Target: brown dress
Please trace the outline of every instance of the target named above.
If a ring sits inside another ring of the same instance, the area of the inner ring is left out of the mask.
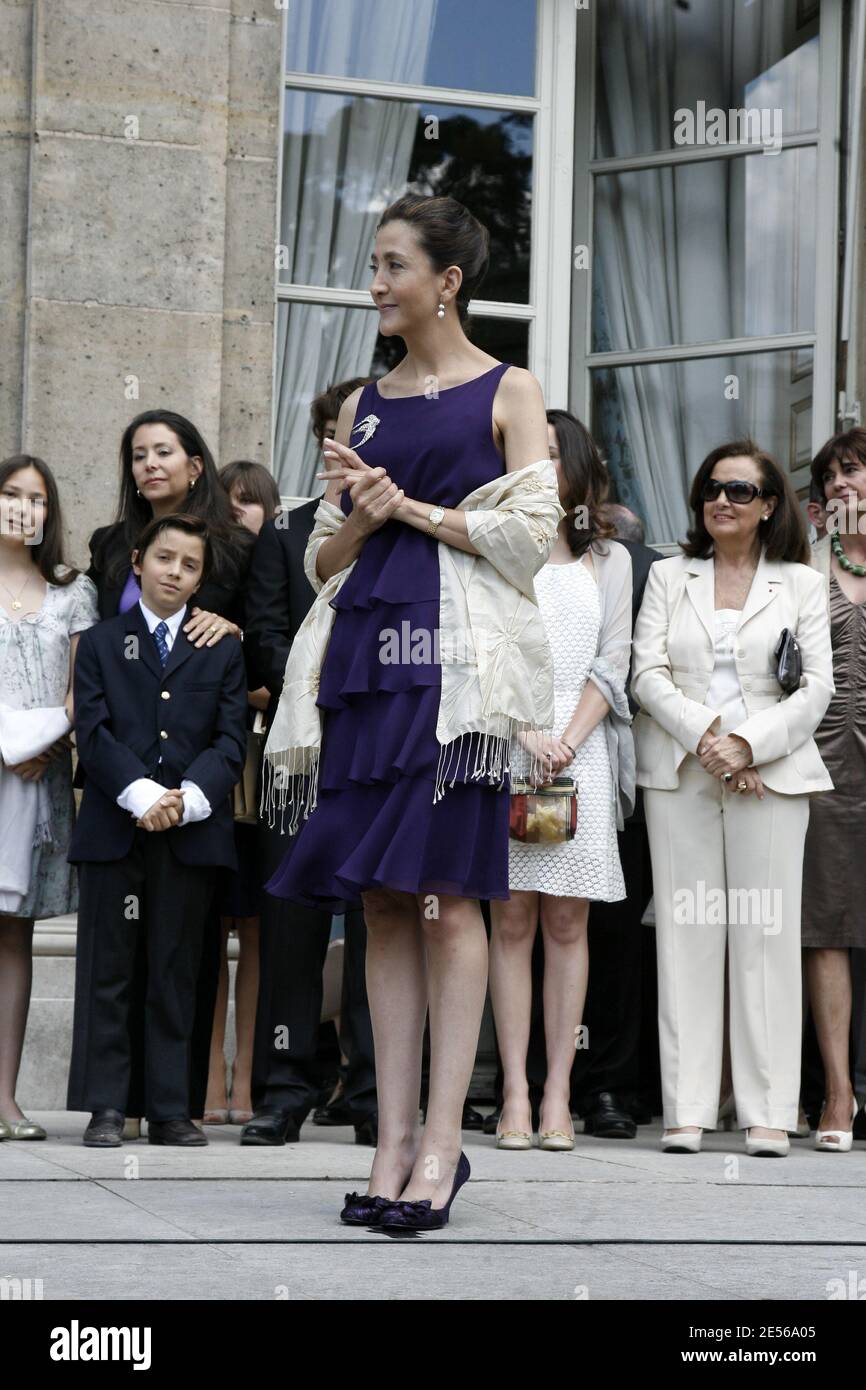
[[[866,947],[866,826],[863,819],[866,802],[866,602],[858,604],[847,598],[831,571],[829,587],[835,693],[814,738],[834,783],[834,790],[811,796],[810,817],[805,845],[802,908],[802,946],[807,947]]]

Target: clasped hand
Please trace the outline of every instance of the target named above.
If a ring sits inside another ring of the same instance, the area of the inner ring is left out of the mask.
[[[136,823],[142,829],[153,832],[164,831],[179,824],[183,815],[184,804],[183,800],[184,792],[179,789],[172,789],[165,792]]]
[[[40,782],[50,763],[54,761],[64,752],[72,747],[72,740],[71,735],[67,734],[58,739],[47,749],[42,753],[15,765],[8,765],[8,770],[12,772],[26,782]]]
[[[705,771],[720,779],[729,773],[736,778],[736,789],[739,795],[747,795],[753,791],[763,800],[764,788],[759,772],[752,764],[752,751],[747,741],[735,735],[715,735],[708,733],[703,736],[697,750],[697,754]],[[740,783],[746,783],[741,788]]]
[[[551,782],[559,772],[573,761],[575,754],[560,738],[533,732],[518,734],[519,741],[530,755],[534,754],[545,770],[543,776],[536,776],[534,780],[540,784]]]
[[[355,451],[333,440],[327,440],[322,448],[328,467],[316,474],[317,478],[337,482],[339,493],[348,487],[352,503],[351,522],[363,536],[372,534],[394,515],[405,497],[404,491],[396,486],[382,467],[373,468],[362,460]]]

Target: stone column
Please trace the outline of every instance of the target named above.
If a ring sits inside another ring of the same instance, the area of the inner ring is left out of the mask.
[[[2,369],[11,388],[0,423],[4,451],[22,447],[47,459],[59,478],[74,562],[84,562],[89,532],[112,518],[116,502],[119,438],[126,423],[139,411],[164,405],[194,419],[221,463],[243,455],[270,465],[278,128],[281,92],[281,11],[244,0],[42,0],[18,5],[3,0],[0,12],[13,41],[3,52],[15,73],[0,93],[4,119],[0,169],[12,185],[11,234],[4,239],[0,275],[0,313],[12,331],[3,333]],[[28,78],[32,13],[32,82]]]

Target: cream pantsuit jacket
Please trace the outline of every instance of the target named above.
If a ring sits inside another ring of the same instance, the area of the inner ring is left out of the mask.
[[[763,552],[735,633],[735,658],[748,718],[732,732],[747,740],[765,786],[780,793],[799,794],[833,789],[832,782],[813,738],[834,693],[831,642],[823,577],[808,565],[767,560]],[[714,560],[675,556],[651,566],[633,640],[632,693],[641,708],[634,725],[638,786],[669,790],[678,786],[678,770],[687,753],[695,753],[700,739],[719,716],[704,703],[714,664]],[[784,627],[793,631],[801,650],[803,671],[799,689],[785,698],[776,680],[774,650]]]

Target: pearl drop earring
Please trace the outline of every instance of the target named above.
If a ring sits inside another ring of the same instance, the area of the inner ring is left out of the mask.
[[[440,320],[444,319],[445,313],[445,306],[441,301],[438,306],[437,315]]]

